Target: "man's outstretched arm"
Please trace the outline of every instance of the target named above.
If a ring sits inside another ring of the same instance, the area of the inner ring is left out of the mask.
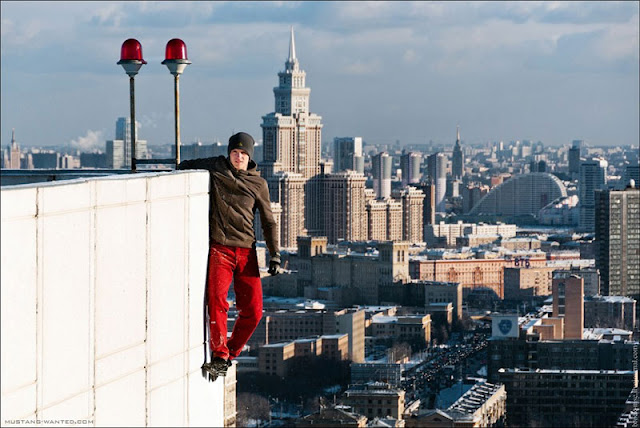
[[[216,158],[201,158],[197,159],[185,160],[179,163],[177,170],[194,169],[199,169],[212,170],[214,162],[212,161]]]

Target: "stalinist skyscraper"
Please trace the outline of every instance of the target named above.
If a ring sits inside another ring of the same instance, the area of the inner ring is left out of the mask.
[[[301,174],[305,178],[313,177],[319,173],[319,168],[321,148],[322,117],[309,112],[310,88],[305,86],[306,73],[300,69],[299,62],[296,56],[293,28],[291,30],[289,56],[285,63],[285,70],[278,73],[279,85],[273,89],[275,98],[275,111],[264,116],[261,126],[263,130],[264,158],[260,169],[266,174],[275,173],[279,171],[297,173]]]
[[[452,175],[454,179],[461,179],[464,174],[464,158],[462,150],[460,144],[460,136],[459,127],[457,127],[457,137],[455,145],[453,150],[452,163]]]
[[[262,117],[263,121],[261,125],[263,132],[264,156],[260,166],[261,173],[268,182],[271,200],[282,205],[281,243],[282,247],[295,247],[297,243],[297,236],[306,234],[305,223],[305,212],[309,212],[311,207],[305,207],[305,187],[307,180],[320,173],[322,117],[310,112],[310,88],[306,87],[306,73],[300,68],[296,53],[293,29],[291,29],[289,53],[284,70],[278,73],[279,85],[273,89],[275,98],[275,111]]]

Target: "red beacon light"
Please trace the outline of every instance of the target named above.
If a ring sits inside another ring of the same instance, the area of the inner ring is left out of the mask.
[[[165,53],[165,60],[161,63],[167,66],[171,74],[175,76],[182,74],[187,65],[192,64],[187,58],[187,51],[185,43],[181,39],[175,38],[167,42]]]
[[[127,74],[132,77],[136,75],[143,64],[147,63],[142,57],[142,48],[139,41],[131,38],[126,40],[122,45],[121,50],[121,59],[116,63],[122,66]]]

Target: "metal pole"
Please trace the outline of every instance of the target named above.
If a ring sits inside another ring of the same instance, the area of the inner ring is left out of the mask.
[[[180,162],[180,126],[179,95],[179,75],[176,72],[174,82],[175,106],[175,145],[176,151],[175,158],[176,170]]]
[[[131,169],[134,173],[136,170],[136,137],[135,114],[135,101],[134,78],[133,74],[130,78],[130,109],[131,131]]]

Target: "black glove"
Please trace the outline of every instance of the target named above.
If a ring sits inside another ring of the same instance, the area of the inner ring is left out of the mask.
[[[271,258],[269,264],[268,273],[273,276],[278,275],[280,272],[280,266],[281,262],[279,253],[277,253],[272,257]]]

